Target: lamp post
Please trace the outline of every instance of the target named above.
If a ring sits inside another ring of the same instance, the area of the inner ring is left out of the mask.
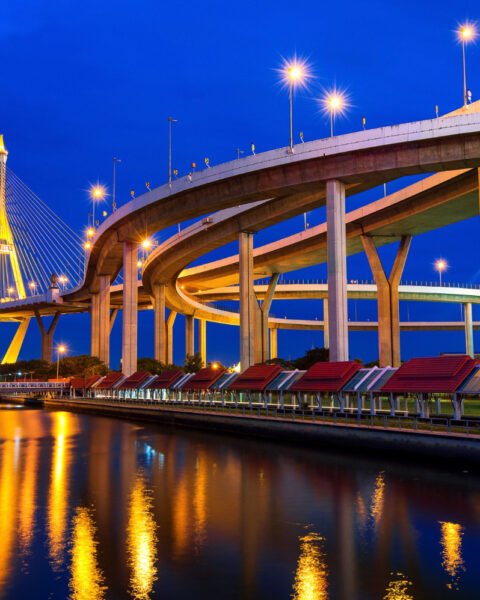
[[[336,91],[332,92],[323,97],[323,102],[325,109],[329,114],[330,118],[330,136],[333,137],[334,133],[334,126],[336,115],[342,113],[346,107],[346,100],[343,94]]]
[[[98,183],[90,188],[90,196],[92,200],[93,207],[92,208],[92,213],[93,221],[92,225],[95,229],[95,206],[96,202],[99,202],[104,200],[107,194],[105,186]]]
[[[59,367],[60,355],[62,355],[66,353],[66,346],[62,344],[60,344],[57,348],[57,367],[56,378],[58,381],[59,375]]]
[[[309,76],[308,68],[305,62],[300,61],[295,58],[291,61],[287,61],[281,70],[283,81],[288,85],[289,93],[289,143],[290,151],[293,152],[294,145],[293,142],[293,99],[295,87],[299,85],[304,86]]]
[[[463,96],[464,106],[467,106],[468,98],[467,82],[466,59],[466,44],[471,41],[475,39],[477,33],[474,24],[466,23],[460,27],[458,31],[458,36],[461,42],[462,46],[462,55],[463,77]]]
[[[169,116],[168,119],[168,182],[170,186],[172,182],[172,123],[176,123],[179,121],[173,117]]]
[[[442,273],[447,270],[449,265],[448,264],[446,260],[442,258],[435,260],[434,267],[437,272],[438,272],[439,276],[439,284],[441,288],[442,286]]]
[[[115,212],[117,207],[116,204],[116,167],[117,163],[121,163],[122,162],[119,158],[114,156],[112,159],[113,163],[113,170],[112,191],[112,212]]]

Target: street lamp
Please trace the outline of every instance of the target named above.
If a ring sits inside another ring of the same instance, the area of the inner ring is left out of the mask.
[[[90,188],[90,196],[92,200],[93,206],[93,228],[95,228],[95,206],[96,202],[99,202],[104,200],[107,194],[106,187],[98,183]]]
[[[289,127],[290,151],[293,152],[293,102],[294,88],[298,86],[305,86],[310,77],[309,68],[305,61],[301,61],[295,57],[292,61],[285,61],[281,69],[282,79],[285,84],[288,85],[289,93]]]
[[[117,163],[121,163],[122,162],[119,158],[114,156],[112,159],[113,163],[113,171],[112,192],[112,212],[115,212],[117,207],[116,204],[116,167]]]
[[[64,344],[60,344],[57,348],[57,372],[56,377],[58,381],[59,375],[59,367],[60,355],[61,355],[65,354],[67,349],[65,345]]]
[[[439,282],[440,288],[442,285],[442,273],[446,271],[447,270],[449,266],[446,260],[442,258],[435,260],[434,266],[435,270],[439,273]]]
[[[323,97],[322,101],[324,106],[324,110],[329,113],[330,117],[330,134],[332,138],[334,134],[334,124],[336,116],[343,113],[347,106],[347,100],[344,94],[343,94],[335,90],[328,93]]]
[[[463,94],[464,106],[467,106],[468,96],[467,84],[466,61],[466,44],[474,40],[477,34],[476,29],[474,25],[470,23],[466,23],[460,27],[457,33],[462,45],[462,53],[463,75]]]
[[[168,182],[170,186],[172,182],[172,123],[176,123],[179,121],[173,117],[169,116],[168,119]]]

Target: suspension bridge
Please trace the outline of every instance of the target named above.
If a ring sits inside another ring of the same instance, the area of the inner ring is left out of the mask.
[[[358,132],[302,144],[298,149],[281,148],[199,171],[152,190],[126,203],[99,225],[85,250],[85,240],[63,221],[9,169],[4,141],[0,138],[0,320],[19,323],[2,361],[7,364],[17,360],[31,319],[36,320],[42,335],[41,357],[51,362],[54,330],[62,313],[90,312],[91,318],[91,354],[110,364],[110,329],[119,309],[122,313],[122,369],[127,376],[137,369],[138,309],[154,309],[155,359],[172,363],[174,319],[179,312],[186,317],[186,353],[195,351],[194,322],[199,321],[201,359],[207,362],[206,321],[240,326],[240,355],[242,368],[277,355],[277,329],[322,329],[333,360],[348,360],[348,331],[376,328],[379,332],[380,364],[397,366],[400,360],[400,329],[465,328],[467,353],[473,354],[473,335],[472,304],[480,303],[480,290],[461,287],[399,285],[413,236],[478,215],[480,151],[480,102],[441,118]],[[400,323],[398,305],[402,299],[460,303],[465,306],[465,321],[444,323]],[[328,222],[259,248],[252,248],[255,232],[326,204]],[[345,212],[346,197],[412,173],[434,173],[418,183],[355,211]],[[281,319],[269,314],[273,299],[323,298],[323,320]],[[278,283],[280,274],[323,262],[328,263],[328,283],[321,288],[315,284]],[[374,286],[346,282],[346,256],[365,251],[375,280]],[[349,321],[347,313],[348,298],[378,298],[378,319],[377,323]],[[153,249],[145,261],[138,261],[142,242],[175,224],[192,219],[196,222]],[[240,254],[190,269],[193,261],[238,238]],[[400,245],[392,272],[387,274],[378,256],[378,247],[397,241]],[[217,308],[212,301],[233,300],[239,303],[239,312]]]

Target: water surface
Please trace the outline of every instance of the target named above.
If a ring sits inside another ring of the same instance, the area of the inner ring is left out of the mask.
[[[0,599],[197,599],[259,599],[334,600],[478,598],[480,579],[480,477],[461,468],[445,471],[385,462],[288,446],[131,423],[107,418],[18,408],[0,410]]]

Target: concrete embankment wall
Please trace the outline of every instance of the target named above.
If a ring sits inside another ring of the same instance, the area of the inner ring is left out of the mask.
[[[241,435],[253,438],[262,438],[283,442],[340,450],[355,451],[383,456],[387,455],[401,459],[407,458],[416,460],[457,461],[480,464],[480,437],[457,434],[443,434],[434,432],[385,429],[366,426],[315,422],[303,422],[300,416],[295,421],[249,415],[227,415],[214,412],[166,407],[148,408],[133,406],[123,406],[87,401],[45,400],[46,408],[63,409],[130,420],[207,430],[219,433]]]

